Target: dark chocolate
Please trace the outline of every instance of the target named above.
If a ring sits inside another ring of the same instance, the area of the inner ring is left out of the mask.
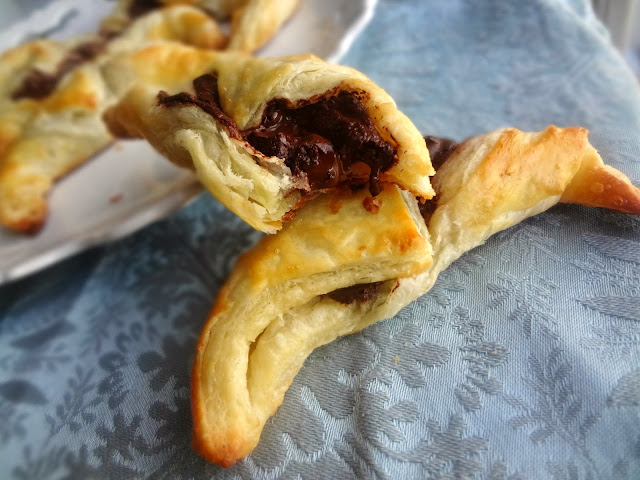
[[[431,162],[436,172],[442,167],[447,160],[455,151],[460,144],[451,139],[433,136],[425,136],[424,139],[430,155]],[[427,225],[438,204],[438,195],[423,203],[419,199],[418,202],[420,212]]]
[[[291,170],[294,176],[306,176],[311,190],[315,190],[337,186],[343,173],[342,164],[338,155],[330,141],[322,136],[308,131],[281,113],[287,108],[275,105],[283,102],[279,101],[268,105],[262,124],[257,128],[244,132],[246,140],[257,150],[267,156],[274,156],[285,159],[285,163]]]
[[[438,197],[437,195],[432,198],[428,200],[423,203],[419,198],[418,200],[418,204],[420,212],[427,226],[432,215],[436,209],[438,205]]]
[[[128,8],[128,12],[129,16],[133,19],[137,18],[153,10],[161,7],[163,5],[157,0],[133,0]]]
[[[366,302],[375,296],[384,282],[374,282],[376,283],[360,284],[336,290],[327,294],[328,297],[340,303],[347,305],[356,302],[362,303]]]
[[[60,79],[59,75],[56,73],[47,73],[34,67],[23,80],[21,85],[13,92],[12,97],[13,100],[18,100],[26,98],[39,99],[49,96],[55,89]]]
[[[196,105],[226,127],[230,136],[237,139],[242,138],[238,130],[237,125],[221,108],[219,101],[217,76],[210,74],[206,74],[196,78],[193,82],[194,88],[196,93],[195,96],[187,92],[183,92],[170,96],[166,92],[162,91],[158,94],[158,104],[168,107]]]
[[[451,139],[432,136],[425,136],[424,138],[429,152],[432,165],[436,171],[439,169],[454,152],[459,145],[459,143]]]
[[[26,98],[35,99],[41,99],[51,95],[56,88],[62,78],[73,69],[81,64],[91,60],[101,53],[105,49],[106,39],[100,37],[100,39],[87,42],[81,44],[72,49],[58,65],[56,69],[53,73],[48,73],[36,68],[32,69],[23,80],[20,86],[12,93],[12,100],[18,100]]]
[[[296,108],[291,106],[284,100],[272,100],[267,106],[260,125],[243,133],[248,142],[261,153],[282,158],[295,175],[307,177],[311,190],[325,189],[346,183],[354,188],[368,184],[372,196],[381,192],[380,174],[392,167],[396,160],[396,152],[381,136],[373,124],[364,105],[355,93],[341,92],[336,96],[322,99],[317,102]],[[351,167],[357,163],[366,164],[369,168],[368,176],[364,177],[360,174],[353,174]]]
[[[283,99],[274,99],[268,103],[259,126],[240,132],[236,123],[221,109],[216,75],[206,74],[194,80],[195,95],[184,92],[171,96],[162,91],[158,96],[159,104],[169,107],[188,105],[195,105],[211,115],[228,130],[230,137],[238,139],[242,138],[263,155],[282,158],[295,176],[307,179],[311,191],[329,188],[344,184],[356,189],[368,185],[373,196],[381,192],[380,174],[388,170],[397,160],[395,149],[382,139],[372,122],[361,100],[353,93],[342,92],[336,96],[319,100],[296,108]],[[368,169],[351,169],[357,163],[368,165]]]

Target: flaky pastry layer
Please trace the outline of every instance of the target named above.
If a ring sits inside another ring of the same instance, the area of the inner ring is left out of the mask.
[[[254,52],[264,45],[278,32],[282,25],[294,12],[298,4],[298,0],[154,0],[120,0],[117,5],[113,14],[102,22],[103,31],[119,30],[131,22],[134,17],[159,6],[180,5],[189,5],[204,10],[219,20],[231,19],[228,49],[248,53]]]
[[[395,186],[388,186],[374,201],[364,189],[355,193],[340,191],[311,200],[278,234],[264,237],[253,249],[241,256],[234,271],[220,293],[211,317],[199,342],[192,379],[192,409],[195,421],[194,448],[208,459],[227,466],[248,454],[256,445],[265,422],[281,403],[286,390],[305,359],[315,347],[362,327],[350,321],[332,322],[311,312],[294,323],[285,322],[282,313],[301,305],[317,302],[326,294],[354,284],[380,282],[375,288],[388,292],[389,286],[384,281],[402,275],[411,275],[425,269],[431,262],[431,251],[425,227],[413,198],[403,195]]]
[[[241,258],[220,293],[199,340],[192,376],[192,408],[194,420],[194,448],[207,460],[228,466],[245,457],[257,444],[266,419],[275,412],[297,371],[314,348],[396,314],[400,309],[430,289],[440,273],[465,252],[483,243],[493,234],[541,212],[561,201],[609,208],[640,215],[640,191],[623,174],[607,166],[589,144],[585,129],[548,127],[544,132],[527,133],[507,128],[467,140],[452,151],[432,180],[437,196],[421,209],[433,249],[424,248],[426,262],[414,273],[395,275],[390,272],[406,261],[404,226],[396,209],[383,214],[387,199],[383,197],[380,215],[367,215],[359,208],[360,198],[343,200],[337,214],[332,214],[331,197],[322,197],[302,209],[296,218],[279,233],[266,238]],[[367,240],[352,251],[355,256],[344,256],[344,236]],[[354,274],[352,261],[370,258],[366,275]],[[329,218],[336,222],[328,232],[318,231]],[[418,205],[410,198],[404,218]]]
[[[275,101],[284,102],[290,108],[297,108],[339,96],[341,92],[356,95],[381,138],[396,151],[396,161],[379,176],[382,183],[393,183],[426,200],[434,195],[428,178],[433,172],[422,136],[408,118],[400,112],[389,95],[363,74],[347,67],[330,64],[310,55],[265,59],[224,52],[202,54],[196,51],[193,56],[203,56],[210,64],[208,72],[217,79],[214,95],[218,97],[215,107],[222,111],[223,117],[214,115],[197,103],[187,103],[186,98],[200,101],[193,89],[176,96],[180,90],[165,88],[173,100],[172,105],[159,103],[158,92],[162,79],[154,83],[137,85],[104,117],[115,135],[145,138],[162,154],[179,166],[191,166],[207,189],[232,211],[257,229],[271,233],[281,228],[283,222],[299,205],[312,196],[308,185],[287,166],[282,158],[261,153],[236,132],[258,127],[263,122],[266,109]],[[235,127],[230,129],[227,117]]]

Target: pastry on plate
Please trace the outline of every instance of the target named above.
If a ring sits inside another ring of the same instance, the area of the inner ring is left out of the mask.
[[[200,11],[189,6],[176,6],[157,10],[136,20],[116,35],[93,34],[64,42],[49,40],[36,40],[7,51],[0,58],[0,224],[19,232],[36,233],[43,225],[47,212],[47,195],[53,182],[108,145],[113,140],[101,118],[105,109],[116,101],[136,79],[131,70],[116,72],[106,66],[115,60],[151,45],[164,45],[169,49],[181,42],[204,48],[216,48],[226,42],[226,38],[215,21]]]
[[[207,12],[219,20],[225,20],[230,19],[229,40],[228,49],[250,53],[254,52],[264,45],[278,32],[282,25],[294,13],[299,0],[120,0],[112,14],[101,23],[103,31],[108,32],[121,29],[135,18],[159,7],[178,4],[187,4]]]
[[[255,51],[267,43],[281,27],[284,22],[293,14],[298,4],[298,0],[247,0],[240,2],[241,6],[237,8],[232,12],[229,44],[228,49],[250,53]]]
[[[188,91],[165,89],[159,92],[160,81],[149,84],[139,84],[104,116],[113,134],[124,137],[143,137],[162,154],[177,165],[192,168],[206,188],[231,210],[257,229],[270,233],[279,230],[301,205],[319,194],[347,186],[353,189],[366,188],[375,196],[386,182],[395,184],[425,201],[434,195],[428,179],[433,172],[423,138],[411,121],[399,111],[391,97],[362,73],[347,67],[330,64],[310,55],[263,59],[234,53],[220,52],[207,55],[212,59],[207,74],[196,78]]]
[[[488,237],[560,202],[602,207],[640,215],[640,192],[622,173],[605,165],[588,141],[586,129],[550,127],[541,132],[527,133],[512,129],[499,130],[458,144],[427,138],[437,170],[433,183],[437,197],[420,205],[423,218],[412,226],[418,202],[399,192],[389,186],[375,200],[362,190],[350,195],[326,194],[309,203],[276,235],[264,237],[253,249],[243,255],[220,292],[199,340],[192,375],[191,395],[194,424],[193,447],[206,459],[226,467],[247,456],[258,443],[263,426],[280,405],[287,388],[309,354],[316,347],[390,317],[432,287],[439,273],[465,252],[483,243]],[[432,248],[423,245],[425,224]],[[365,208],[374,200],[378,209]]]

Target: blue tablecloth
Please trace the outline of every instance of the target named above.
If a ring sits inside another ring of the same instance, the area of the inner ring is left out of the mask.
[[[189,376],[197,334],[237,255],[259,237],[205,193],[185,209],[121,241],[82,254],[21,281],[0,288],[0,478],[332,478],[640,479],[640,218],[573,206],[560,206],[504,232],[464,256],[440,277],[433,290],[387,321],[316,350],[296,378],[281,407],[267,425],[257,450],[246,460],[227,470],[206,463],[190,450]],[[363,71],[388,90],[422,132],[460,139],[505,125],[534,131],[549,124],[586,126],[602,156],[640,185],[640,87],[585,0],[457,0],[439,1],[381,0],[373,20],[342,61]]]

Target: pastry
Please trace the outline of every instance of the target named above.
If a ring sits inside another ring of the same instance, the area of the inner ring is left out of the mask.
[[[292,15],[298,3],[298,0],[250,0],[243,2],[241,7],[233,11],[232,16],[228,49],[251,53],[266,44],[281,27],[284,22]]]
[[[155,11],[138,19],[119,33],[89,35],[66,42],[47,40],[37,40],[9,50],[0,57],[0,223],[16,231],[34,233],[43,225],[47,212],[47,195],[54,181],[108,145],[113,140],[101,119],[104,110],[118,99],[136,79],[133,70],[114,72],[115,64],[126,64],[119,59],[150,45],[163,45],[169,49],[178,41],[205,48],[215,48],[225,43],[226,39],[216,23],[210,17],[191,7],[177,6]]]
[[[399,111],[390,96],[364,75],[350,68],[329,64],[311,55],[264,59],[224,52],[213,55],[208,74],[195,79],[190,91],[158,91],[161,80],[150,85],[139,84],[104,116],[113,134],[124,137],[144,137],[162,154],[177,165],[193,168],[203,185],[232,211],[257,229],[273,234],[304,203],[318,194],[344,186],[354,188],[367,187],[375,196],[385,183],[393,183],[426,201],[434,195],[428,179],[433,172],[424,140],[410,120]]]
[[[335,199],[330,193],[309,203],[276,235],[263,238],[253,249],[243,255],[223,287],[199,339],[192,375],[193,447],[206,459],[226,467],[245,457],[257,444],[265,422],[281,404],[286,390],[312,349],[396,314],[400,309],[430,289],[439,273],[465,252],[483,243],[489,236],[562,202],[604,207],[640,215],[640,192],[623,174],[604,164],[595,149],[588,142],[585,129],[548,127],[544,132],[528,133],[506,128],[459,143],[427,138],[437,172],[432,181],[438,196],[420,205],[424,223],[428,228],[432,249],[407,247],[405,218],[413,209],[405,191],[406,210],[400,218],[396,207],[387,212],[389,187],[375,199],[361,191]],[[353,260],[371,259],[365,270],[354,270]],[[413,256],[422,251],[426,254],[424,266]],[[378,203],[378,213],[365,208],[371,201]],[[331,222],[327,230],[317,231],[326,222]],[[362,240],[345,247],[350,238]],[[386,251],[379,252],[379,243],[384,242]],[[422,224],[408,229],[420,231]],[[396,274],[397,269],[414,272]]]
[[[312,200],[277,234],[264,237],[256,247],[240,257],[235,269],[218,296],[211,319],[200,340],[193,373],[192,406],[195,429],[195,448],[208,459],[226,466],[248,454],[257,444],[263,425],[280,404],[286,390],[304,361],[314,348],[359,327],[340,313],[342,309],[353,310],[349,303],[351,298],[358,298],[364,305],[377,304],[376,298],[389,294],[394,278],[416,274],[431,264],[431,251],[426,229],[415,200],[392,185],[388,185],[374,200],[364,188],[353,193],[348,189],[340,189]],[[330,291],[329,303],[338,305],[339,322],[331,322],[324,309],[316,310]],[[294,325],[282,314],[303,308],[304,312],[297,316]],[[365,288],[348,288],[365,283]]]
[[[180,4],[187,4],[201,9],[209,13],[219,20],[231,19],[228,49],[249,53],[254,52],[264,45],[274,36],[281,26],[293,13],[299,0],[120,0],[113,14],[102,22],[103,31],[109,31],[121,29],[135,18],[161,6]]]

